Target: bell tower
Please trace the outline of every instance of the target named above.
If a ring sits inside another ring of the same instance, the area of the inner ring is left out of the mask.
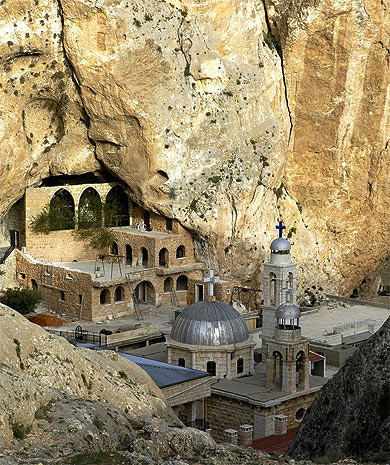
[[[299,325],[299,320],[301,315],[298,307],[293,304],[286,303],[277,308],[276,314],[276,325],[273,332],[273,337],[263,337],[263,342],[262,349],[266,364],[266,386],[270,388],[279,388],[282,392],[289,393],[294,393],[298,390],[305,390],[309,388],[309,356],[308,339],[301,337],[301,329]]]
[[[276,227],[279,231],[279,237],[272,242],[270,247],[271,251],[270,257],[270,261],[264,264],[264,286],[263,284],[264,293],[263,297],[264,301],[262,308],[263,314],[263,330],[262,334],[266,336],[273,336],[276,323],[275,313],[277,308],[284,303],[296,304],[296,296],[295,292],[296,284],[296,263],[292,262],[290,252],[291,246],[288,240],[283,237],[283,230],[286,228],[281,220]]]

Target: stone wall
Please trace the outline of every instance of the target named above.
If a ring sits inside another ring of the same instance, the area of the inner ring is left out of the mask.
[[[172,407],[205,398],[211,396],[211,384],[214,380],[209,376],[204,376],[206,377],[196,379],[189,381],[162,388],[162,392],[167,400],[167,404]]]
[[[221,378],[225,377],[229,378],[246,375],[251,371],[251,347],[245,347],[237,348],[237,346],[225,346],[224,348],[197,346],[186,346],[178,347],[178,343],[175,343],[175,346],[169,346],[169,351],[170,357],[168,361],[173,364],[178,365],[179,358],[185,359],[185,366],[203,371],[207,371],[207,362],[212,361],[216,362],[216,376]],[[243,358],[243,372],[237,375],[237,359]],[[235,357],[230,357],[233,352]]]
[[[63,188],[70,192],[74,200],[75,206],[75,221],[77,226],[78,210],[79,201],[82,194],[88,187],[93,187],[99,194],[103,204],[110,189],[117,183],[102,183],[98,184],[87,184],[34,188],[26,189],[25,202],[26,209],[25,228],[26,239],[25,243],[27,252],[35,257],[49,261],[60,262],[68,262],[74,259],[83,260],[91,260],[96,258],[97,251],[92,249],[87,243],[77,240],[72,233],[72,230],[51,231],[48,235],[34,233],[30,227],[31,221],[40,214],[43,210],[50,202],[55,193]]]
[[[218,442],[224,442],[224,430],[228,428],[232,428],[239,431],[239,426],[245,424],[253,424],[253,418],[252,407],[248,403],[225,397],[213,394],[206,400],[207,404],[207,418],[211,431],[212,437]]]
[[[27,288],[32,288],[35,281],[42,293],[42,299],[44,306],[58,313],[88,320],[92,320],[92,288],[91,284],[92,280],[91,275],[77,271],[33,261],[24,256],[21,252],[17,251],[16,259],[17,267],[17,279],[20,285]]]
[[[25,207],[24,198],[22,198],[11,207],[8,213],[0,223],[0,247],[5,247],[10,246],[10,230],[15,230],[19,232],[19,238],[20,246],[23,246],[25,243],[25,230],[24,225]]]
[[[168,251],[168,267],[175,267],[187,265],[195,262],[194,253],[194,249],[191,235],[187,231],[183,234],[168,234],[161,236],[154,237],[146,232],[144,235],[134,233],[133,235],[130,231],[125,231],[115,228],[115,234],[117,238],[119,256],[120,255],[126,256],[126,246],[128,245],[132,247],[133,262],[136,257],[138,263],[142,263],[142,254],[141,249],[146,248],[148,252],[148,267],[159,267],[159,252],[165,247]],[[183,245],[185,249],[185,257],[181,258],[176,258],[177,247]]]

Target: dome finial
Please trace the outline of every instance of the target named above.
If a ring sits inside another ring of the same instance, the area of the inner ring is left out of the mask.
[[[282,238],[283,236],[283,230],[286,229],[286,226],[283,225],[283,221],[281,220],[280,220],[278,225],[276,226],[276,229],[280,230],[279,231],[279,238]]]

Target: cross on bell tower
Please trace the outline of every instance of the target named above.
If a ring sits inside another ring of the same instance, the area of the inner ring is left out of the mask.
[[[279,231],[279,238],[282,238],[283,236],[283,230],[287,228],[285,227],[287,226],[283,225],[283,221],[281,219],[276,227]]]
[[[208,269],[208,273],[207,277],[203,277],[202,280],[204,283],[208,283],[208,300],[210,301],[215,300],[214,293],[214,284],[220,281],[219,277],[214,276],[214,272],[211,268],[209,271]]]

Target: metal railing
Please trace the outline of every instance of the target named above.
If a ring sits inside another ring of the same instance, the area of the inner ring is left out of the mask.
[[[107,335],[103,333],[100,333],[84,330],[78,325],[74,330],[65,330],[55,329],[49,328],[45,330],[48,332],[65,338],[68,340],[76,342],[89,343],[102,347],[107,347]]]

